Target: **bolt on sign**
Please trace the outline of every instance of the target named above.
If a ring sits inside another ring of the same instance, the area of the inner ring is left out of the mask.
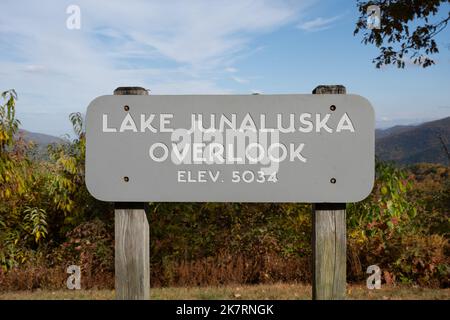
[[[93,100],[88,107],[86,125],[86,182],[89,192],[99,200],[117,202],[179,202],[338,202],[343,203],[360,201],[370,194],[374,179],[374,111],[367,99],[357,95],[333,95],[288,94],[284,95],[208,95],[102,96]]]

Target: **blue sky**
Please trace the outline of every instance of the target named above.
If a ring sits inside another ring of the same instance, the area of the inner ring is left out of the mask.
[[[383,127],[442,118],[450,115],[450,27],[443,31],[437,38],[441,53],[435,57],[437,65],[426,69],[411,65],[402,70],[392,67],[376,68],[370,61],[378,54],[375,47],[361,45],[361,36],[353,36],[354,26],[358,16],[355,1],[347,0],[208,1],[93,1],[83,0],[62,1],[2,0],[2,12],[0,16],[0,91],[15,87],[19,95],[18,116],[25,129],[59,136],[71,132],[68,114],[75,111],[85,112],[87,105],[97,96],[111,93],[117,86],[136,85],[150,89],[152,94],[207,94],[218,93],[243,94],[258,92],[266,94],[283,93],[309,93],[318,84],[344,84],[348,92],[363,95],[371,101],[376,111],[377,125]],[[67,7],[73,4],[81,8],[81,30],[70,30],[66,27]]]

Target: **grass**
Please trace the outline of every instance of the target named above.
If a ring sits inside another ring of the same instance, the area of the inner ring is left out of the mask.
[[[294,299],[307,300],[311,299],[311,286],[300,284],[282,284],[262,285],[254,285],[244,286],[240,285],[230,286],[213,287],[151,288],[151,299],[160,300],[170,299],[175,300],[192,299],[197,300],[214,300],[231,299],[235,300],[244,299],[254,300],[277,299]],[[435,289],[405,286],[385,286],[378,290],[370,290],[362,285],[349,285],[347,288],[347,299],[394,300],[399,299],[401,300],[412,299],[450,300],[450,289]],[[101,300],[114,299],[114,290],[59,290],[55,291],[47,290],[34,290],[35,291],[0,292],[0,300],[8,299],[15,300],[33,300],[40,299],[51,300],[76,299]]]

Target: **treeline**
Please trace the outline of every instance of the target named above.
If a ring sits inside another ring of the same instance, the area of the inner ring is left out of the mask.
[[[87,193],[84,180],[85,142],[83,118],[78,112],[70,116],[76,138],[48,147],[48,157],[41,159],[33,157],[35,146],[16,135],[20,124],[15,115],[16,92],[7,91],[2,94],[0,113],[0,290],[9,290],[43,288],[65,288],[66,267],[73,264],[82,266],[82,287],[114,287],[114,225],[112,204],[97,201]],[[256,283],[285,281],[310,282],[311,238],[311,207],[307,204],[182,203],[150,203],[148,209],[151,237],[151,281],[153,286],[216,285],[230,283]],[[450,196],[450,171],[448,167],[424,164],[402,170],[390,164],[376,162],[376,182],[372,194],[362,202],[348,205],[348,280],[357,282],[366,279],[366,267],[376,264],[383,270],[383,281],[390,284],[403,283],[445,287],[449,285],[449,247],[448,243]]]

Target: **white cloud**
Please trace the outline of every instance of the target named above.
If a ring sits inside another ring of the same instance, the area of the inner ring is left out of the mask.
[[[241,77],[236,76],[232,76],[231,79],[232,79],[236,82],[240,84],[244,84],[249,82],[249,80],[247,79],[245,79]]]
[[[231,73],[236,73],[238,70],[236,68],[232,67],[229,67],[225,68],[225,71]]]
[[[298,24],[297,27],[302,30],[310,32],[317,31],[325,30],[330,28],[335,21],[339,20],[342,17],[339,15],[340,16],[336,16],[328,18],[317,17],[317,18]]]
[[[26,67],[25,65],[24,71],[32,73],[37,73],[46,71],[46,67],[42,65],[27,65]]]
[[[107,0],[99,1],[77,0],[76,4],[81,8],[81,30],[67,30],[66,25],[66,9],[70,2],[53,0],[33,1],[2,0],[2,11],[15,13],[1,16],[0,28],[0,88],[16,88],[19,94],[18,115],[30,112],[43,111],[56,115],[62,114],[60,121],[69,125],[65,115],[73,111],[84,111],[90,100],[99,95],[112,93],[115,87],[125,85],[139,85],[150,88],[153,94],[204,93],[223,93],[231,91],[217,84],[222,80],[230,78],[222,72],[235,73],[237,69],[230,67],[238,58],[256,50],[252,45],[252,40],[259,35],[268,32],[295,21],[304,8],[310,5],[312,0],[295,1],[255,0],[230,1],[220,0],[212,2],[204,0],[181,1],[131,1]],[[51,125],[42,117],[39,121],[47,131],[54,130],[54,118]],[[37,122],[23,121],[25,127],[35,128]],[[234,81],[242,83],[246,81],[243,77],[235,77]]]

